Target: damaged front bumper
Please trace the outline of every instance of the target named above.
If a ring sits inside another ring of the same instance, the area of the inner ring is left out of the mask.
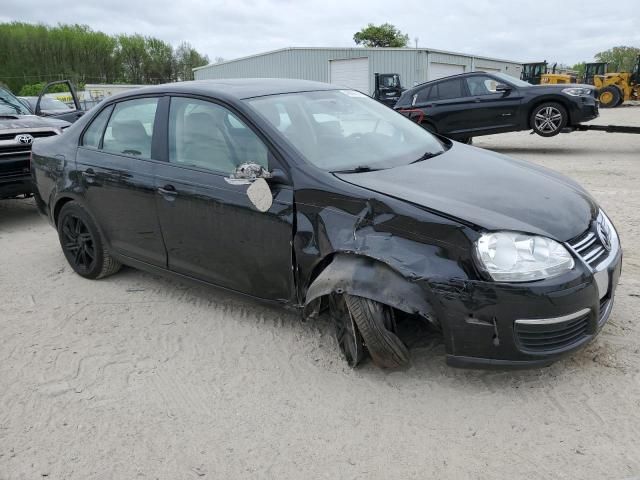
[[[590,342],[604,326],[611,312],[616,288],[621,271],[622,253],[619,249],[594,271],[584,266],[555,279],[525,284],[508,284],[466,281],[454,288],[450,285],[430,285],[431,291],[436,294],[435,309],[441,324],[447,349],[447,363],[452,366],[477,368],[514,367],[528,368],[547,365]]]

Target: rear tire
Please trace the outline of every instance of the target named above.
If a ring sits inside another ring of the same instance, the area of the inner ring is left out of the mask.
[[[568,114],[566,109],[561,104],[554,102],[546,102],[535,107],[530,116],[530,125],[534,132],[543,137],[551,137],[560,133],[566,126],[568,122]]]
[[[395,334],[395,321],[391,307],[366,298],[345,294],[344,299],[352,319],[361,335],[374,363],[380,368],[396,368],[406,365],[409,360],[409,353],[407,348]]]
[[[105,240],[89,212],[80,204],[72,201],[64,205],[59,214],[57,228],[62,250],[68,262],[75,272],[84,278],[93,279],[103,278],[117,272],[121,268],[121,264],[110,255],[105,246]]]
[[[617,106],[621,103],[622,97],[618,88],[614,86],[609,86],[602,89],[599,94],[600,107],[605,108],[613,108]]]

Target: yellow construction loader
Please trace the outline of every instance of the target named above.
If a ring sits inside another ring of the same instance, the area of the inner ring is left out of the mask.
[[[576,83],[576,76],[568,72],[561,72],[559,69],[556,73],[556,68],[557,64],[554,64],[550,72],[547,66],[547,61],[541,62],[523,64],[521,79],[535,85],[540,84],[561,84]]]
[[[599,96],[600,106],[604,108],[612,108],[621,105],[623,102],[631,100],[640,100],[640,55],[638,55],[637,60],[632,72],[617,72],[607,73],[603,75],[595,75],[593,78],[593,84],[599,91]]]

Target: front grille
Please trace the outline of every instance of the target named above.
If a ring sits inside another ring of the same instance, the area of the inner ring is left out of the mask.
[[[579,237],[570,242],[569,243],[574,250],[584,261],[592,266],[594,266],[601,257],[606,254],[606,250],[599,239],[595,231],[589,230]]]
[[[52,136],[56,134],[56,132],[48,130],[46,131],[27,131],[23,132],[16,130],[15,132],[7,133],[0,134],[0,141],[5,140],[9,140],[13,141],[16,136],[23,134],[27,134],[31,135],[34,139],[37,138],[43,138]]]
[[[28,134],[34,137],[34,142],[39,138],[49,137],[57,134],[52,130],[24,131],[15,130],[14,132],[0,134],[0,178],[5,179],[27,175],[30,171],[30,154],[32,145],[28,144],[23,144],[15,141],[16,136],[23,134]]]
[[[609,249],[604,246],[598,231],[598,225],[605,221],[601,212],[595,221],[590,224],[589,229],[582,234],[568,242],[569,245],[577,255],[578,255],[588,264],[593,267],[605,258],[609,254]]]
[[[523,350],[535,352],[550,352],[567,348],[583,339],[588,332],[590,311],[586,311],[578,317],[563,321],[538,321],[518,320],[515,324],[515,336],[520,345]]]

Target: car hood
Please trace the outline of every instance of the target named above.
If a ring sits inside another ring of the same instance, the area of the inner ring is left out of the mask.
[[[597,213],[597,205],[587,192],[575,182],[548,169],[523,161],[517,160],[492,152],[454,142],[451,149],[433,158],[404,166],[383,170],[359,173],[335,174],[338,178],[346,182],[409,202],[486,230],[510,230],[542,235],[560,241],[567,241],[584,232]]]
[[[48,127],[61,128],[71,125],[69,122],[57,119],[40,117],[35,115],[9,115],[5,116],[0,116],[0,130],[13,130],[33,128],[44,128]]]

